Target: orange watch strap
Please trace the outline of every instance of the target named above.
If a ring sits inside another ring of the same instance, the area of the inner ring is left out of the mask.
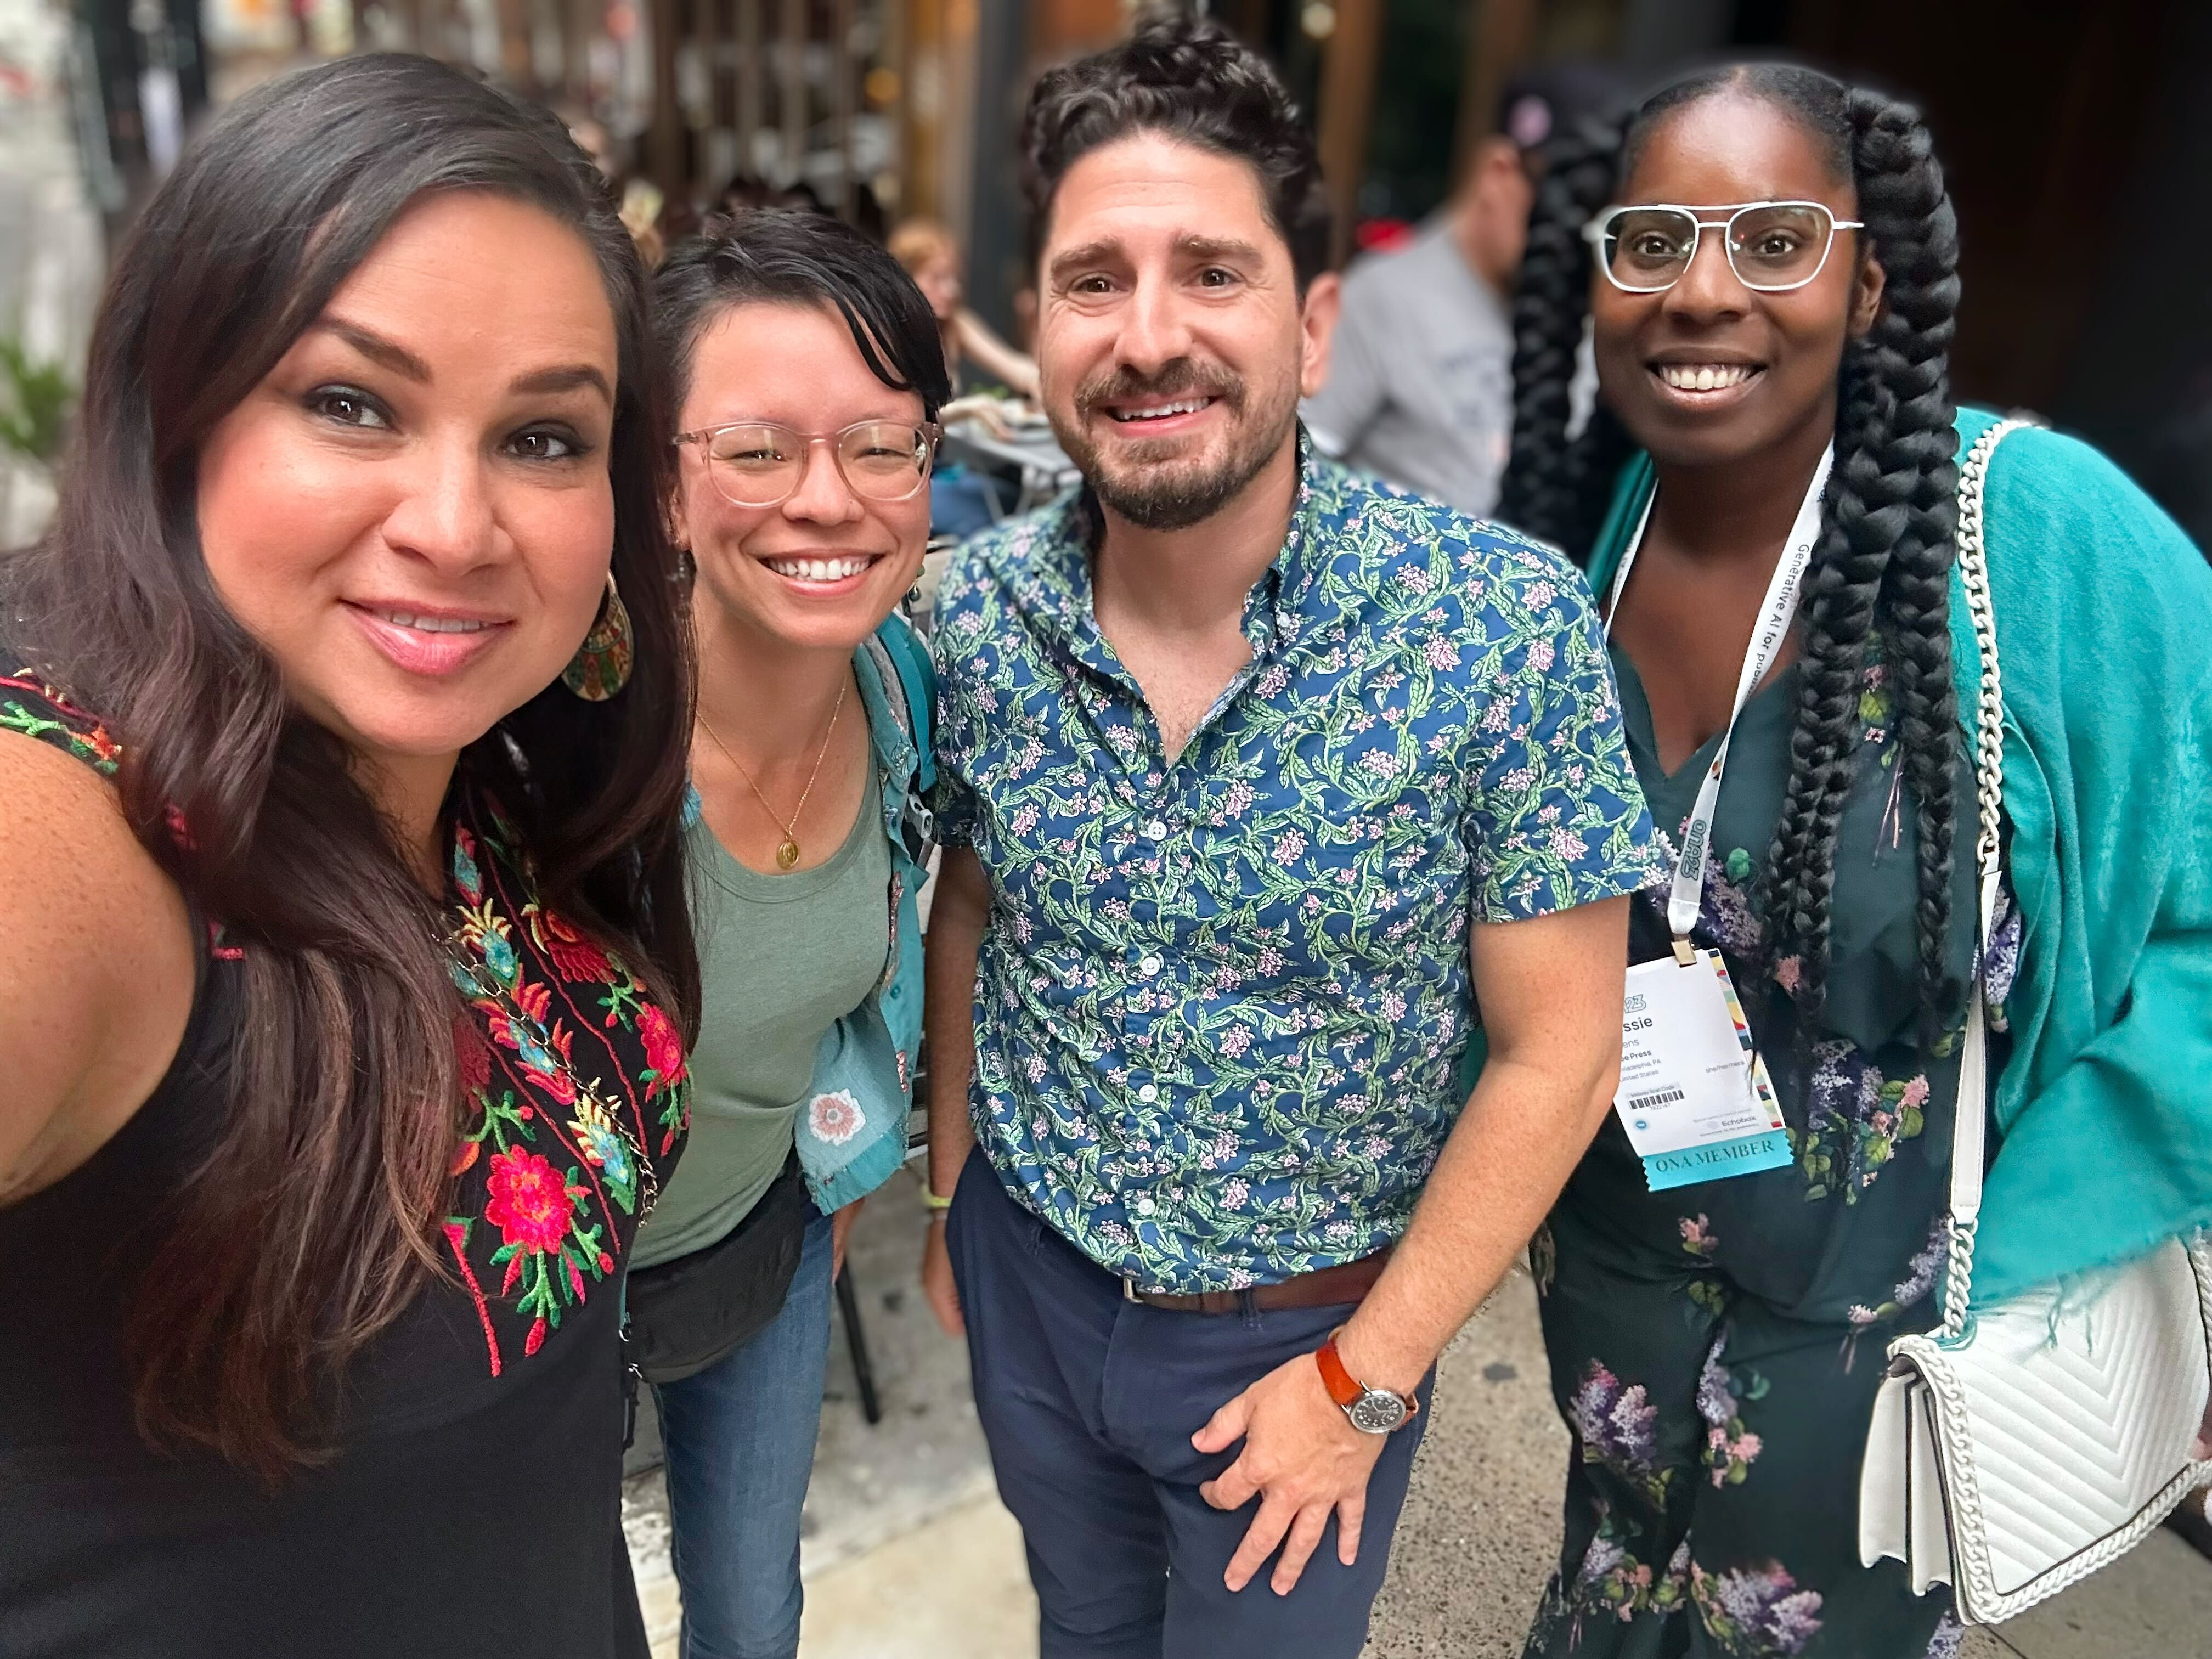
[[[1349,1411],[1369,1391],[1365,1386],[1352,1377],[1343,1363],[1337,1345],[1334,1333],[1314,1355],[1327,1392],[1340,1408]],[[1399,1395],[1406,1402],[1407,1419],[1417,1413],[1420,1405],[1415,1395]]]
[[[1341,1408],[1349,1409],[1363,1397],[1367,1390],[1352,1376],[1343,1364],[1334,1334],[1316,1352],[1315,1358],[1326,1389],[1334,1402]]]

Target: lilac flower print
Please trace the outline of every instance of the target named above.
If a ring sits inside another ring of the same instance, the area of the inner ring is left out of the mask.
[[[1705,895],[1700,920],[1705,931],[1724,950],[1737,956],[1754,957],[1764,948],[1764,927],[1751,907],[1749,879],[1732,880],[1726,867],[1715,859],[1709,842],[1705,854]]]
[[[1724,1327],[1705,1362],[1697,1389],[1697,1408],[1707,1428],[1704,1460],[1715,1488],[1743,1484],[1764,1447],[1761,1437],[1747,1430],[1741,1413],[1736,1385],[1718,1356],[1727,1338]]]
[[[1640,1384],[1626,1385],[1600,1362],[1592,1360],[1569,1406],[1570,1422],[1581,1441],[1583,1462],[1600,1463],[1617,1475],[1635,1484],[1656,1504],[1662,1504],[1674,1470],[1656,1468],[1657,1408],[1649,1401],[1646,1388]]]
[[[1770,1563],[1763,1569],[1739,1569],[1709,1574],[1693,1562],[1691,1566],[1691,1591],[1702,1620],[1716,1645],[1731,1659],[1795,1659],[1819,1632],[1823,1597],[1817,1592],[1798,1590],[1793,1576],[1778,1564]]]
[[[1965,1629],[1953,1613],[1947,1611],[1942,1617],[1930,1639],[1924,1659],[1960,1659],[1965,1635]]]

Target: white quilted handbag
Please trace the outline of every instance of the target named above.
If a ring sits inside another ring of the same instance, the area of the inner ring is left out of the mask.
[[[1983,1000],[1977,980],[1965,1031],[1953,1149],[1944,1319],[1938,1332],[1896,1339],[1875,1407],[1862,1476],[1859,1553],[1869,1567],[1887,1556],[1905,1562],[1915,1595],[1947,1583],[1964,1622],[1989,1625],[2008,1619],[2108,1564],[2140,1541],[2212,1468],[2191,1458],[2212,1376],[2212,1255],[2203,1238],[2171,1242],[2069,1299],[2054,1288],[1970,1310],[1971,1271],[1984,1171],[1987,1076]],[[1983,540],[1982,490],[1991,452],[2022,422],[1994,424],[1971,449],[1960,483],[1958,556],[1982,664],[1976,726],[1980,884],[1978,967],[1984,953],[1998,883],[2002,695]]]

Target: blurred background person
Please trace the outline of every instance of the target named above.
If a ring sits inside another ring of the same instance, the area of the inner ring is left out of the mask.
[[[957,243],[946,228],[931,219],[910,218],[895,227],[889,240],[889,250],[919,286],[937,319],[956,396],[981,389],[977,371],[1022,398],[1034,399],[1039,386],[1036,361],[1008,343],[965,305],[961,259]]]
[[[691,608],[702,664],[686,830],[702,978],[703,1032],[691,1058],[695,1112],[690,1156],[640,1241],[629,1285],[631,1359],[655,1388],[665,1444],[685,1659],[790,1659],[799,1642],[801,1513],[814,1462],[839,1259],[861,1199],[901,1167],[920,1031],[922,963],[918,905],[928,851],[921,807],[932,693],[927,659],[895,609],[919,573],[929,527],[928,474],[946,383],[933,317],[898,264],[855,231],[818,212],[756,210],[673,250],[654,283],[658,327],[678,385],[680,465],[673,524],[696,569]]]
[[[1527,71],[1508,84],[1501,101],[1501,131],[1477,144],[1454,198],[1401,246],[1359,258],[1345,277],[1343,306],[1322,389],[1302,404],[1302,413],[1316,446],[1347,464],[1480,517],[1492,509],[1508,455],[1512,412],[1512,293],[1546,144],[1553,134],[1626,100],[1629,82],[1619,68],[1591,61],[1572,60]]]

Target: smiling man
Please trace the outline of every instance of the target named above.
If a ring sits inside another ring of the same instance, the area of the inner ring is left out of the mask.
[[[1085,488],[963,549],[939,592],[940,824],[948,846],[928,941],[933,1189],[948,1218],[931,1234],[924,1282],[949,1328],[964,1327],[1001,1493],[1024,1528],[1047,1659],[1350,1658],[1360,1650],[1421,1425],[1433,1361],[1534,1230],[1612,1098],[1620,1053],[1626,898],[1655,876],[1650,825],[1626,758],[1607,665],[1582,579],[1556,555],[1350,474],[1310,451],[1296,410],[1323,373],[1336,296],[1312,143],[1271,71],[1215,25],[1176,20],[1041,81],[1025,125],[1030,189],[1041,237],[1039,364],[1045,405]],[[1470,1100],[1454,1079],[1479,1022],[1490,1060]]]

